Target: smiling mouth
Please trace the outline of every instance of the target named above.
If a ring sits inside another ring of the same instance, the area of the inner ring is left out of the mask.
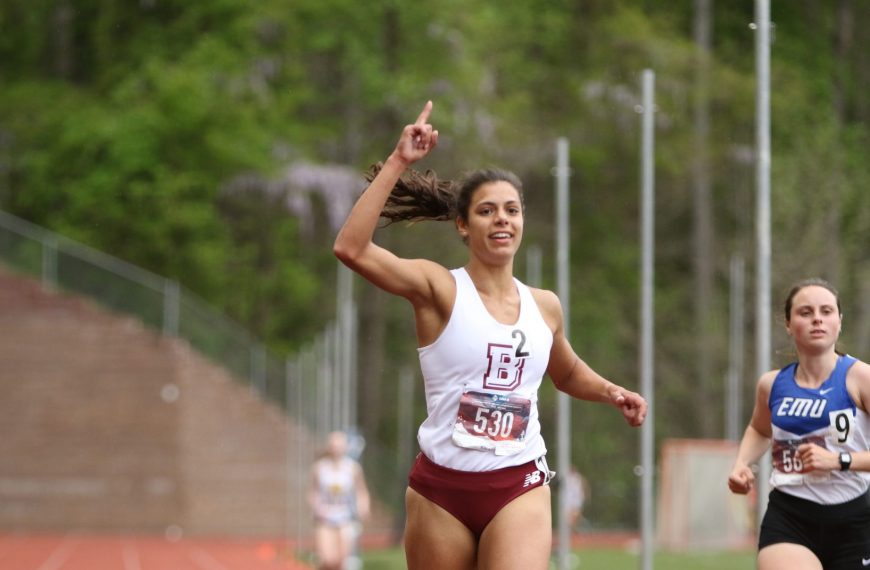
[[[492,239],[510,239],[513,235],[505,232],[496,232],[498,233],[491,234],[490,237]]]

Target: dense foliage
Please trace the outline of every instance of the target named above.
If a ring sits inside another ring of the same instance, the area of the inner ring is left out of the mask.
[[[657,437],[723,437],[723,378],[727,369],[729,264],[736,253],[748,261],[747,299],[751,299],[754,251],[754,69],[753,2],[746,0],[713,4],[710,51],[698,49],[692,30],[698,16],[692,2],[656,3],[640,0],[480,1],[216,0],[192,3],[181,0],[3,0],[0,14],[0,208],[172,278],[219,306],[281,351],[298,350],[334,316],[335,263],[330,248],[341,203],[317,192],[302,193],[308,209],[291,208],[301,195],[287,169],[301,163],[362,169],[389,153],[401,127],[431,97],[442,143],[426,165],[447,178],[488,163],[512,167],[526,182],[528,213],[526,243],[544,250],[544,287],[554,288],[552,167],[556,137],[569,137],[572,167],[571,338],[579,353],[606,376],[632,387],[637,384],[639,80],[641,69],[652,68],[657,76],[656,193],[656,371]],[[774,1],[775,41],[772,48],[774,302],[793,280],[818,273],[840,285],[845,313],[844,348],[870,358],[870,164],[866,159],[870,105],[870,61],[860,56],[868,42],[870,6],[853,0],[797,1]],[[412,317],[405,304],[360,283],[357,289],[362,313],[361,402],[364,433],[388,446],[396,440],[394,410],[383,405],[402,367],[414,363]],[[574,404],[574,458],[594,485],[589,517],[602,525],[635,523],[637,506],[634,475],[638,436],[608,409]],[[446,223],[384,229],[377,237],[404,255],[461,264],[465,253]],[[695,228],[699,163],[710,190],[705,233]],[[554,393],[542,394],[542,415],[552,443]],[[750,341],[746,342],[746,408],[751,403],[754,371]],[[698,107],[706,109],[709,131],[699,139]],[[747,303],[745,329],[749,340],[754,332],[752,303]],[[774,310],[775,349],[787,348]],[[516,272],[522,277],[526,259],[520,255]]]

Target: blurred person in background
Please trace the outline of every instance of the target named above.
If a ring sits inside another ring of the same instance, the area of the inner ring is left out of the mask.
[[[352,554],[360,522],[368,518],[370,510],[370,498],[360,463],[348,456],[348,441],[345,432],[336,431],[329,434],[325,452],[312,466],[309,495],[309,504],[314,516],[315,526],[314,532],[316,556],[320,570],[346,570]]]
[[[424,379],[428,416],[417,433],[421,450],[411,470],[406,497],[405,553],[409,569],[547,569],[552,540],[549,472],[537,409],[538,390],[546,373],[558,389],[580,399],[607,403],[617,408],[632,427],[642,425],[648,406],[642,397],[601,377],[575,354],[564,334],[561,303],[551,291],[530,288],[513,278],[513,263],[523,235],[524,210],[521,183],[513,173],[492,168],[471,173],[461,182],[439,181],[432,172],[421,174],[408,168],[437,146],[438,133],[428,121],[433,104],[427,103],[414,124],[405,126],[388,160],[372,169],[369,186],[358,200],[336,238],[334,252],[342,262],[380,288],[410,301],[414,311],[419,356]],[[391,220],[452,220],[469,253],[468,264],[452,271],[428,259],[403,259],[374,243],[373,236],[381,216]]]
[[[564,482],[567,487],[567,507],[566,514],[569,528],[573,531],[578,531],[583,522],[583,507],[589,496],[589,490],[588,483],[585,477],[572,465],[567,475],[564,479]]]
[[[797,283],[790,291],[785,302],[785,326],[797,352],[797,360],[781,369],[767,372],[758,381],[753,415],[742,439],[728,483],[732,493],[747,494],[756,480],[750,465],[757,462],[772,444],[771,492],[759,535],[758,569],[830,570],[870,568],[870,415],[870,365],[837,351],[836,347],[843,320],[837,291],[826,281],[815,278]]]

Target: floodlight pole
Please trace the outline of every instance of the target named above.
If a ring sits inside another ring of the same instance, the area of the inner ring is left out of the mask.
[[[641,393],[648,402],[648,412],[641,430],[641,545],[641,570],[653,569],[654,539],[653,506],[654,446],[654,360],[653,356],[654,336],[654,253],[655,249],[654,230],[654,88],[655,76],[653,70],[647,69],[642,72],[641,203],[641,343],[640,365]]]
[[[353,272],[340,262],[337,267],[337,292],[336,311],[337,315],[338,343],[336,347],[336,365],[337,389],[332,396],[337,399],[338,419],[336,427],[342,430],[351,430],[356,428],[357,392],[355,357],[356,324],[356,309],[353,297]]]
[[[756,272],[756,372],[759,377],[771,368],[771,300],[770,295],[771,283],[770,268],[771,264],[770,183],[771,154],[770,131],[770,0],[755,0],[756,64],[757,85],[756,94],[756,178],[757,192],[756,215],[757,263]],[[767,452],[759,463],[759,474],[757,478],[758,498],[758,520],[760,524],[767,505],[770,470],[770,456]]]
[[[569,214],[569,143],[567,138],[561,136],[557,141],[556,192],[557,202],[556,206],[557,230],[557,293],[560,299],[563,311],[563,329],[565,337],[570,340],[570,287],[569,283],[570,267]],[[570,397],[565,393],[560,391],[557,395],[557,470],[561,476],[563,482],[558,488],[557,530],[558,534],[558,570],[568,570],[570,561],[570,536],[567,517],[568,489],[565,483],[571,464],[570,428],[571,418]]]
[[[742,408],[741,402],[744,371],[743,360],[744,338],[743,332],[745,307],[744,298],[744,260],[742,255],[736,253],[731,257],[729,279],[730,284],[729,299],[729,364],[727,376],[725,438],[735,442],[740,441]]]

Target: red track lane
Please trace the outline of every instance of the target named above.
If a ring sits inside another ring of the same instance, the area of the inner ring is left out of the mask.
[[[198,539],[185,539],[172,541],[159,537],[142,537],[83,535],[42,535],[0,534],[0,569],[5,570],[309,570],[310,566],[293,559],[293,547],[285,541],[274,540]]]

